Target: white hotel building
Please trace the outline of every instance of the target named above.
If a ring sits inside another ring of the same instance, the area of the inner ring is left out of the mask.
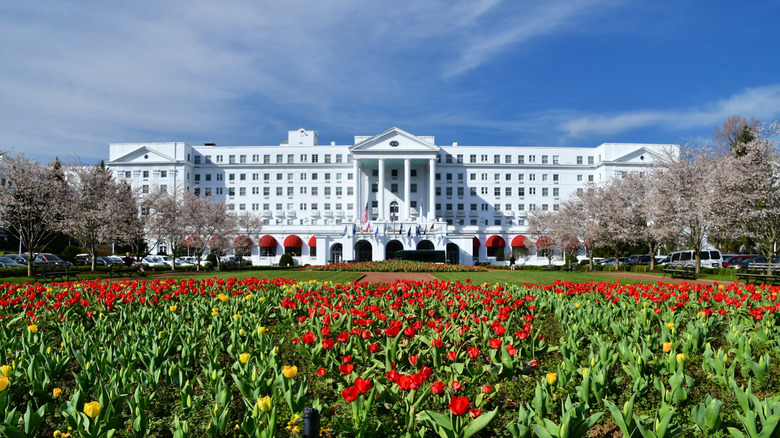
[[[252,255],[253,264],[275,264],[284,252],[294,252],[297,264],[324,264],[334,261],[385,260],[401,249],[445,249],[448,262],[468,264],[494,262],[496,252],[526,245],[526,218],[532,210],[557,210],[561,202],[589,182],[600,182],[625,172],[640,172],[664,151],[677,145],[608,143],[593,147],[545,147],[436,145],[434,137],[413,135],[395,127],[374,136],[356,136],[353,145],[319,144],[317,131],[289,131],[287,141],[273,146],[217,146],[211,142],[198,147],[181,142],[111,144],[109,165],[116,177],[145,192],[162,185],[170,189],[188,189],[224,202],[238,214],[258,214],[265,223],[259,236],[249,236],[256,242]],[[547,260],[532,254],[517,263],[546,264]]]

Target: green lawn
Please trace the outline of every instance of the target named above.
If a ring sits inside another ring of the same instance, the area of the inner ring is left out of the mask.
[[[472,282],[479,284],[486,283],[497,283],[520,284],[524,283],[537,284],[551,284],[557,280],[561,280],[578,283],[597,282],[611,282],[619,281],[623,284],[644,283],[654,283],[657,281],[650,281],[633,279],[621,277],[615,277],[594,275],[586,273],[553,271],[521,270],[512,271],[506,270],[501,270],[497,271],[462,273],[432,273],[437,278],[443,280],[464,282],[466,278],[471,278]]]
[[[497,283],[520,284],[524,283],[545,284],[550,284],[557,280],[561,280],[579,283],[590,282],[611,282],[619,281],[623,284],[644,283],[655,283],[659,281],[664,281],[663,274],[650,272],[646,274],[655,276],[658,280],[640,280],[617,276],[605,276],[579,272],[520,270],[513,271],[505,270],[483,272],[466,272],[432,273],[433,276],[441,280],[466,282],[467,278],[478,284],[487,283]],[[323,281],[330,281],[336,283],[346,283],[354,281],[363,274],[358,272],[308,271],[296,269],[272,269],[264,270],[176,273],[173,277],[179,279],[193,278],[198,279],[217,277],[222,278],[236,277],[240,279],[252,277],[263,278],[288,278],[303,282],[312,280]],[[719,281],[725,283],[736,281],[736,275],[703,275],[696,278]],[[16,284],[32,281],[27,277],[9,277],[0,279],[0,283],[7,283]],[[106,275],[79,274],[80,279],[88,280],[98,278],[110,278]],[[158,278],[164,274],[159,272],[148,278]],[[119,281],[120,277],[113,280]]]

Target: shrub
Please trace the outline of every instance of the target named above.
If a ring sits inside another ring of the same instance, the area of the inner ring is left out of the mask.
[[[288,253],[284,253],[280,258],[279,262],[279,266],[294,266],[295,263],[292,254]]]
[[[67,245],[63,250],[61,254],[61,258],[70,262],[74,262],[77,254],[84,252],[82,249],[77,246],[73,245]]]
[[[210,253],[206,256],[205,260],[211,262],[213,266],[216,266],[217,264],[217,257],[215,254],[211,253]]]

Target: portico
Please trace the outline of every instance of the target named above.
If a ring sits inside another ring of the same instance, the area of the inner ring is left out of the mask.
[[[434,220],[436,162],[440,148],[431,142],[427,142],[425,137],[417,137],[397,128],[393,128],[376,136],[363,139],[350,148],[356,177],[355,204],[355,218],[363,218],[364,210],[368,205],[368,219],[383,222],[405,222],[426,216],[428,220]],[[426,202],[428,206],[427,210],[422,209]]]

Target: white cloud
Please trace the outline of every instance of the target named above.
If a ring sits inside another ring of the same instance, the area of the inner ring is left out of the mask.
[[[761,87],[748,88],[727,98],[686,110],[659,110],[633,111],[621,114],[581,116],[561,123],[561,128],[570,137],[582,137],[588,135],[608,135],[635,129],[656,126],[661,126],[680,130],[714,126],[732,115],[740,115],[762,119],[770,119],[780,116],[780,83]]]

